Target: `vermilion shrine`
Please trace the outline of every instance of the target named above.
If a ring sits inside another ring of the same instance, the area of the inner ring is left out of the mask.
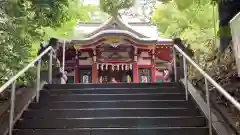
[[[65,59],[65,68],[68,72],[68,83],[84,83],[84,76],[87,76],[87,83],[103,83],[110,82],[113,77],[119,82],[131,82],[138,83],[143,82],[141,76],[146,76],[145,82],[154,82],[162,80],[163,70],[167,68],[169,63],[172,61],[172,48],[173,42],[171,39],[159,38],[156,28],[148,23],[138,22],[140,23],[127,23],[119,16],[115,17],[112,17],[106,22],[102,24],[98,23],[82,23],[77,27],[85,32],[83,37],[75,37],[75,39],[66,44]],[[62,57],[62,46],[58,50],[58,56],[60,60]],[[155,37],[151,36],[155,33]]]

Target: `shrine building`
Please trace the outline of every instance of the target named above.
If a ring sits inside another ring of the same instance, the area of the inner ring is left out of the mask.
[[[111,82],[113,77],[118,82],[126,82],[139,83],[143,82],[142,76],[145,76],[145,82],[162,82],[163,70],[167,68],[172,59],[172,49],[173,43],[172,39],[160,38],[156,27],[151,25],[150,23],[138,22],[127,23],[119,16],[115,17],[112,17],[104,23],[80,23],[77,28],[79,32],[84,34],[81,36],[75,36],[74,39],[68,42],[65,47],[65,70],[67,71],[68,83],[86,83],[83,76],[87,77],[87,83],[106,83]],[[58,58],[61,60],[63,52],[61,47],[57,50]]]

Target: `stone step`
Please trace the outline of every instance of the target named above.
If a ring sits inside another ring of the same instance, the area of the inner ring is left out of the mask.
[[[160,88],[164,86],[165,87],[178,87],[182,85],[179,83],[110,83],[108,84],[49,84],[45,85],[45,88],[52,89],[72,89],[89,88]]]
[[[144,93],[126,94],[75,94],[57,95],[51,94],[46,91],[41,91],[41,100],[44,100],[45,102],[52,101],[100,101],[119,100],[184,100],[185,98],[185,94],[181,93]]]
[[[130,117],[126,118],[122,117],[123,118],[117,117],[105,117],[95,118],[89,117],[91,118],[75,119],[67,119],[63,118],[53,119],[43,119],[39,120],[31,119],[25,119],[18,121],[16,125],[15,126],[16,129],[63,129],[70,128],[68,129],[77,128],[129,128],[143,128],[164,127],[202,127],[206,126],[206,122],[205,117],[201,116],[197,117],[141,117],[143,118],[135,117]]]
[[[36,129],[38,130],[28,129],[14,130],[14,131],[13,135],[124,135],[171,135],[208,135],[208,128],[204,127],[188,127],[182,128],[184,127],[175,128],[171,127],[167,128],[165,127],[163,128],[117,128],[107,128],[89,129],[90,128],[84,129]]]
[[[172,100],[164,101],[158,100],[152,101],[154,100],[141,100],[143,101],[135,100],[130,100],[122,101],[111,100],[107,101],[101,101],[95,102],[97,101],[85,102],[81,102],[77,101],[69,102],[68,101],[64,102],[45,102],[35,103],[31,103],[29,107],[31,109],[74,109],[93,108],[107,108],[105,107],[112,108],[175,108],[173,107],[186,108],[195,107],[195,103],[194,105],[191,101],[187,101],[181,100],[183,101]]]
[[[178,89],[174,87],[163,87],[159,88],[92,88],[74,89],[56,89],[46,90],[52,94],[64,95],[67,94],[127,94],[144,93],[185,93],[185,91],[181,89]]]
[[[94,117],[151,117],[176,116],[202,116],[200,112],[197,108],[185,109],[187,108],[96,108],[88,108],[86,109],[64,109],[44,110],[28,110],[23,113],[23,118],[38,118],[36,119],[43,118],[75,118]]]

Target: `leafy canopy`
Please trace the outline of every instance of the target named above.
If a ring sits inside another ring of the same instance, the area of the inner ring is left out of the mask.
[[[160,4],[155,11],[152,17],[152,22],[157,26],[159,31],[161,32],[161,36],[164,36],[170,38],[180,37],[184,40],[186,44],[190,44],[192,49],[196,52],[203,52],[204,54],[208,54],[210,53],[217,48],[216,44],[213,44],[215,39],[216,31],[214,31],[214,26],[217,22],[216,23],[217,18],[213,19],[215,17],[212,10],[216,10],[216,6],[207,0],[202,0],[201,3],[194,3],[192,4],[187,8],[183,10],[179,9],[178,5],[179,4],[174,1],[169,2],[164,4]]]
[[[112,16],[114,16],[118,15],[119,11],[119,10],[124,9],[130,8],[130,7],[134,5],[135,1],[136,0],[100,0],[100,8],[105,12]]]
[[[100,21],[105,20],[108,18],[105,13],[102,12],[97,6],[93,5],[87,5],[82,2],[78,0],[72,0],[68,3],[70,8],[67,9],[68,16],[68,20],[66,22],[62,23],[60,27],[56,28],[52,27],[47,27],[43,28],[43,29],[45,33],[45,39],[49,39],[51,37],[55,37],[61,39],[71,39],[74,37],[76,30],[75,32],[75,28],[79,22],[83,22]],[[103,20],[99,20],[100,17]]]
[[[2,0],[0,3],[1,4],[0,11],[0,49],[0,66],[0,84],[10,77],[15,74],[28,64],[30,60],[36,56],[38,47],[40,42],[51,36],[62,37],[72,33],[75,25],[80,21],[90,21],[89,12],[95,10],[90,6],[86,6],[82,4],[79,0]],[[34,75],[27,73],[22,80],[25,84],[29,80],[34,81]]]
[[[179,9],[182,10],[183,10],[190,7],[192,5],[197,3],[199,4],[208,2],[215,3],[223,2],[232,1],[230,0],[157,0],[165,4],[166,4],[170,2],[174,1]]]

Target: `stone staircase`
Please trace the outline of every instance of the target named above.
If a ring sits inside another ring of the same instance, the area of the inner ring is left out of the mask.
[[[192,99],[185,101],[185,93],[184,89],[180,84],[174,83],[150,84],[122,84],[81,84],[51,85],[46,85],[44,90],[41,91],[39,103],[31,103],[28,109],[23,114],[20,120],[15,125],[13,135],[125,135],[194,135],[208,135],[208,130],[207,121],[205,117]]]

